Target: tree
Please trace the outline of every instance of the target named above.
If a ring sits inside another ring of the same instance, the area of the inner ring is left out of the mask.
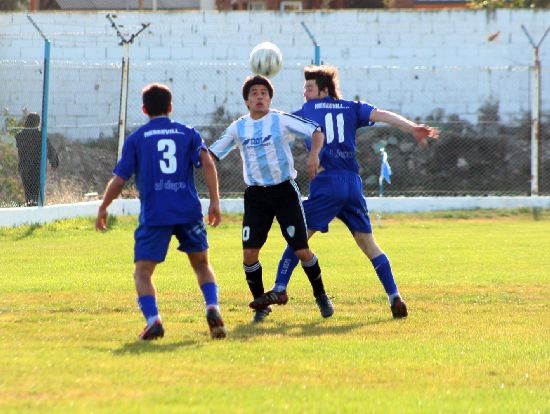
[[[0,11],[13,11],[22,10],[26,9],[26,6],[28,2],[27,0],[0,0]]]
[[[469,4],[471,8],[476,9],[485,9],[508,8],[550,8],[550,0],[470,0]]]
[[[345,0],[346,8],[357,9],[355,8],[364,9],[368,9],[377,8],[381,9],[383,8],[387,8],[387,0]]]

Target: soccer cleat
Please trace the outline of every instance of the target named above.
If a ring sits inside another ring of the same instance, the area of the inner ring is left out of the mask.
[[[332,303],[330,299],[326,294],[323,294],[316,297],[316,302],[323,318],[327,318],[333,315],[334,311],[334,308]]]
[[[281,305],[285,305],[288,301],[288,296],[286,291],[278,292],[271,290],[256,298],[248,304],[253,309],[262,309],[270,305],[274,304]]]
[[[164,329],[161,321],[157,319],[152,325],[146,326],[139,336],[139,340],[155,340],[164,336]]]
[[[267,307],[259,309],[254,310],[254,315],[252,321],[254,323],[259,323],[264,321],[267,316],[272,310],[270,306],[267,306]]]
[[[408,313],[406,305],[404,301],[398,296],[396,297],[395,297],[391,306],[391,311],[394,319],[395,318],[403,318],[407,317]]]
[[[227,331],[225,327],[224,328],[224,323],[220,313],[216,308],[209,308],[206,314],[206,318],[209,326],[211,338],[216,339],[222,339],[226,337]]]

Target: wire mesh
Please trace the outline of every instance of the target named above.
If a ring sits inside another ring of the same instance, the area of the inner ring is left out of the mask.
[[[417,146],[411,136],[391,127],[379,125],[358,131],[357,152],[366,196],[377,195],[380,164],[380,148],[385,147],[393,172],[392,183],[386,186],[384,194],[388,196],[487,195],[527,195],[530,191],[530,73],[528,67],[479,68],[475,67],[410,67],[341,67],[343,95],[349,99],[360,99],[441,129],[441,138],[424,150]],[[58,156],[59,166],[55,169],[48,163],[46,187],[46,203],[52,204],[82,201],[100,196],[116,162],[118,118],[120,102],[121,63],[111,64],[52,60],[50,77],[50,106],[48,122],[48,137]],[[147,120],[141,112],[141,89],[150,82],[162,82],[171,87],[174,103],[173,118],[197,128],[208,144],[212,143],[234,119],[247,111],[241,95],[241,82],[249,73],[247,62],[225,62],[139,61],[130,59],[130,71],[127,134]],[[0,103],[3,109],[0,134],[0,207],[28,205],[19,165],[22,158],[17,149],[15,135],[21,131],[27,113],[40,111],[42,95],[42,62],[37,55],[35,60],[0,61],[0,81],[3,86]],[[302,104],[302,65],[288,65],[273,80],[276,88],[272,107],[290,111]],[[244,188],[240,155],[236,151],[218,164],[222,197],[240,196]],[[539,194],[550,194],[550,117],[543,113],[541,118]],[[305,170],[305,147],[298,141],[295,146],[296,164],[303,193],[307,195],[308,186]],[[208,195],[199,170],[196,182],[202,197]],[[123,196],[136,197],[136,191],[129,184]],[[504,84],[519,85],[516,91],[505,91]],[[550,71],[543,67],[542,82],[550,78]]]

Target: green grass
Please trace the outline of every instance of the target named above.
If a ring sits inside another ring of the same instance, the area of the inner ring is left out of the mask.
[[[242,270],[239,217],[226,217],[223,226],[209,230],[211,259],[219,280],[222,311],[230,334],[225,341],[210,341],[200,292],[185,255],[178,253],[173,242],[166,262],[156,269],[159,305],[167,333],[162,340],[144,344],[135,340],[144,323],[135,303],[132,268],[134,218],[113,219],[112,230],[104,234],[94,232],[92,219],[69,220],[47,225],[0,229],[0,413],[29,412],[74,413],[208,413],[394,413],[468,413],[550,413],[550,211],[543,211],[537,222],[526,209],[509,212],[454,212],[382,217],[382,227],[375,226],[375,236],[392,261],[395,277],[411,311],[408,320],[393,321],[384,293],[367,259],[362,255],[341,223],[332,223],[330,233],[313,237],[311,244],[320,259],[326,286],[335,306],[335,316],[326,320],[321,318],[302,270],[298,269],[290,285],[288,305],[275,308],[264,325],[250,325],[249,295]],[[261,255],[266,286],[270,288],[283,243],[276,224]]]

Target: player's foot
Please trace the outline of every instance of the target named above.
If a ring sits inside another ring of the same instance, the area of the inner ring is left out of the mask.
[[[334,308],[332,303],[330,299],[326,294],[323,294],[316,297],[316,302],[323,318],[327,318],[333,315],[334,311]]]
[[[206,314],[206,318],[209,326],[211,338],[216,339],[222,339],[226,337],[227,331],[225,327],[224,328],[224,323],[220,313],[216,308],[209,308]]]
[[[408,313],[406,305],[404,301],[398,296],[396,297],[395,297],[391,306],[391,311],[394,319],[395,318],[403,318],[407,317]]]
[[[164,336],[164,329],[161,321],[157,319],[153,324],[146,326],[139,336],[139,340],[155,340]]]
[[[288,301],[288,296],[286,291],[278,292],[271,290],[256,298],[248,304],[252,309],[261,309],[273,304],[281,305],[285,305]]]
[[[267,306],[267,307],[259,309],[254,310],[254,315],[252,321],[254,323],[259,323],[264,321],[267,316],[272,310],[270,306]]]

